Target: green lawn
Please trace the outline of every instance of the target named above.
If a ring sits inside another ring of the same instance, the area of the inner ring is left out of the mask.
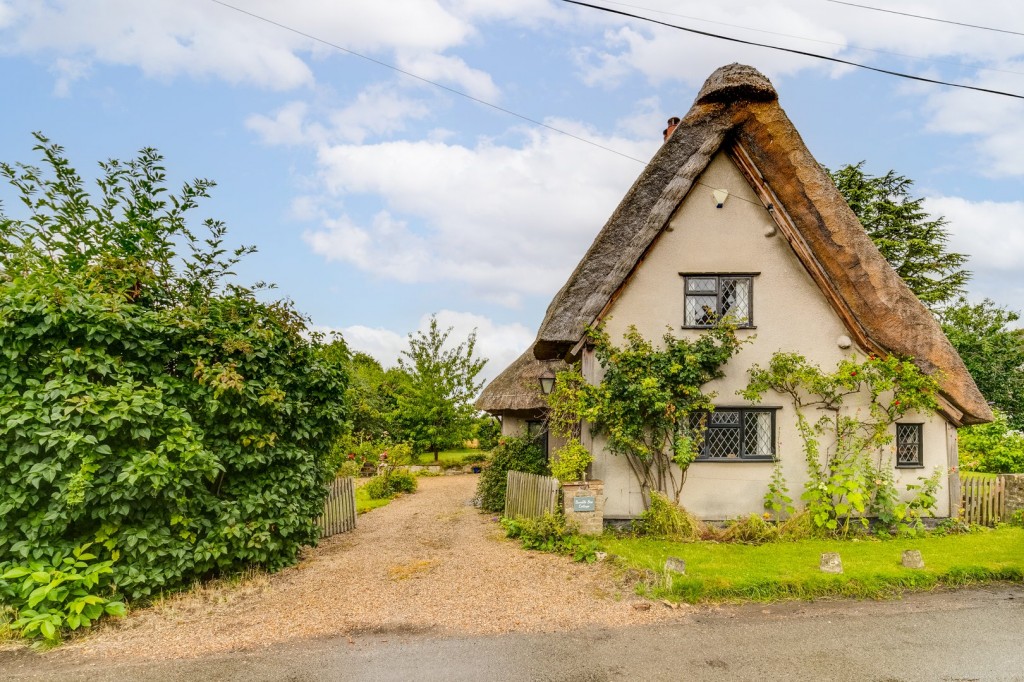
[[[883,541],[871,540],[778,542],[759,546],[708,542],[676,543],[655,540],[602,537],[598,543],[625,567],[653,572],[637,588],[647,596],[692,602],[713,601],[763,601],[834,596],[868,598],[894,597],[905,591],[930,589],[939,586],[962,586],[994,580],[1024,581],[1024,528],[1002,527],[995,530],[955,536]],[[841,553],[844,570],[842,575],[823,574],[819,569],[820,556],[824,551]],[[902,568],[900,561],[904,549],[920,549],[926,568],[919,570]],[[685,559],[687,575],[673,575],[670,582],[661,571],[668,556]]]
[[[449,465],[459,465],[463,464],[467,457],[480,454],[487,455],[488,453],[482,450],[469,448],[458,449],[439,452],[439,463]],[[426,465],[434,464],[433,453],[423,453],[414,464]]]
[[[377,499],[370,498],[364,484],[360,485],[355,492],[355,497],[357,514],[362,514],[380,507],[385,506],[391,502],[393,498]]]

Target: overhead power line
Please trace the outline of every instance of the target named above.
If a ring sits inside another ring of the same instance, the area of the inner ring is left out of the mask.
[[[876,7],[838,0],[825,0],[828,2],[873,11],[897,15],[935,22],[948,24],[971,28],[996,32],[1020,36],[1024,36],[1024,32],[1015,31],[943,19],[894,10]]]
[[[923,57],[904,53],[853,45],[843,42],[832,41],[736,24],[672,12],[654,8],[610,0],[602,0],[603,4],[619,6],[669,16],[673,16],[709,24],[722,26],[809,42],[840,47],[840,48],[891,56],[927,63],[964,67],[962,63],[946,60]],[[1024,72],[998,68],[970,65],[971,70],[1005,73],[1024,76]]]
[[[448,92],[537,126],[554,132],[645,166],[651,165],[650,161],[643,160],[590,139],[578,135],[474,96],[470,94],[421,76],[388,63],[363,54],[268,18],[230,4],[221,0],[209,0],[214,3],[300,36],[359,58],[444,90]],[[736,195],[730,189],[731,195],[736,199],[758,206],[762,206],[761,202],[755,202]],[[694,179],[694,183],[713,190],[718,188]]]
[[[358,52],[318,37],[220,0],[209,0],[214,3],[316,42],[333,48],[443,90],[535,125],[567,136],[631,160],[646,164],[646,162],[620,151],[614,149],[514,111],[406,70],[394,65]]]
[[[209,0],[213,3],[260,21],[388,69],[524,121],[645,166],[652,165],[650,161],[643,160],[621,151],[493,103],[398,67],[389,63],[358,52],[221,0]],[[627,13],[574,0],[562,0],[567,2],[655,23],[702,35],[750,45],[785,51],[847,64],[885,73],[938,84],[1024,99],[1024,96],[981,88],[934,80],[892,72],[834,58],[723,36],[666,23]],[[758,206],[763,204],[733,194],[734,198]],[[695,179],[693,183],[711,189],[719,189]]]
[[[1024,95],[975,86],[929,78],[868,65],[839,58],[785,47],[767,44],[723,35],[670,23],[608,7],[575,0],[562,0],[562,2],[589,8],[608,13],[648,22],[694,34],[721,40],[794,54],[855,67],[897,77],[944,86],[969,90],[1024,100]]]

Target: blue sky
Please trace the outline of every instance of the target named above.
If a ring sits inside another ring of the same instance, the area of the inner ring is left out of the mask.
[[[99,159],[130,156],[143,145],[160,149],[174,184],[197,175],[218,181],[214,196],[196,215],[226,220],[233,240],[259,247],[238,271],[243,281],[270,280],[320,327],[340,330],[352,345],[389,362],[432,312],[462,335],[476,327],[491,377],[527,347],[549,301],[643,166],[633,161],[508,115],[207,0],[0,0],[0,159],[33,162],[31,131],[39,130],[64,146],[79,171],[92,174]],[[971,255],[971,298],[989,297],[1020,311],[1024,304],[1024,101],[922,84],[777,52],[704,38],[549,0],[349,0],[344,2],[237,0],[233,5],[640,159],[651,158],[668,117],[685,113],[703,80],[719,65],[739,60],[763,70],[777,86],[782,104],[818,160],[831,167],[865,159],[871,173],[893,169],[912,178],[931,211],[949,217],[953,248]],[[1024,94],[1024,37],[877,13],[821,0],[723,0],[715,5],[681,0],[631,0],[634,5],[596,3],[727,35],[808,50],[886,68]],[[1024,32],[1024,4],[988,1],[984,14],[961,2],[879,0],[877,6]]]

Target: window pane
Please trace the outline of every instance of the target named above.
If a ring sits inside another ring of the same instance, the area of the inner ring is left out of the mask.
[[[685,309],[685,319],[684,323],[688,326],[708,326],[712,325],[716,316],[715,310],[717,302],[715,296],[686,296]]]
[[[705,434],[705,439],[707,446],[707,456],[710,458],[735,458],[739,457],[740,447],[740,429],[738,428],[712,428],[707,430]]]
[[[737,411],[723,411],[712,412],[711,417],[711,425],[739,425],[740,419],[740,413]]]
[[[769,457],[773,455],[772,448],[772,414],[767,411],[747,411],[744,417],[744,437],[745,455],[751,457]]]
[[[716,293],[716,278],[712,277],[709,278],[691,277],[686,278],[687,290],[688,293]]]
[[[921,464],[920,452],[921,438],[921,424],[897,424],[897,465],[914,465]]]
[[[750,280],[746,278],[723,278],[721,286],[722,300],[722,316],[731,315],[738,324],[748,324],[750,319]]]

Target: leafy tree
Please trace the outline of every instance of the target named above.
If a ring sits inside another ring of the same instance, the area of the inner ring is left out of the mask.
[[[231,268],[250,248],[226,249],[224,224],[206,220],[207,237],[199,238],[187,220],[214,183],[206,180],[187,181],[177,194],[168,191],[161,155],[146,148],[133,160],[102,162],[97,194],[91,195],[58,146],[36,135],[43,166],[0,164],[0,174],[20,197],[20,216],[0,210],[0,561],[30,566],[89,544],[99,563],[109,561],[117,589],[130,599],[179,588],[205,576],[257,565],[274,571],[294,561],[302,545],[315,544],[320,534],[313,520],[322,509],[326,481],[333,475],[326,454],[344,426],[345,368],[336,360],[341,348],[323,348],[305,336],[306,322],[287,302],[262,303],[252,290],[230,283]]]
[[[485,414],[476,418],[473,430],[473,436],[478,440],[478,446],[481,451],[489,451],[496,447],[501,436],[501,424],[495,417]]]
[[[865,173],[862,161],[829,173],[834,182],[882,254],[923,303],[933,309],[940,309],[961,294],[971,274],[963,268],[967,259],[965,255],[947,251],[948,234],[945,217],[932,218],[922,209],[923,199],[910,197],[913,181],[891,170],[879,177]]]
[[[1006,415],[999,410],[995,410],[995,420],[990,423],[971,426],[962,428],[959,433],[959,463],[962,470],[988,473],[1024,473],[1024,434],[1010,427]]]
[[[358,442],[400,440],[399,428],[395,422],[398,408],[398,396],[408,386],[408,375],[399,368],[384,369],[378,361],[366,353],[355,352],[349,362],[350,381],[345,401],[349,406],[351,436]]]
[[[999,306],[987,299],[977,304],[971,304],[963,297],[943,311],[942,320],[943,330],[961,357],[984,396],[1006,414],[1006,418],[1012,428],[1024,430],[1024,331],[1009,326],[1020,318],[1018,313]]]
[[[436,317],[432,317],[428,331],[409,335],[409,347],[399,359],[399,367],[409,375],[409,383],[399,395],[397,421],[403,430],[402,437],[410,441],[417,452],[434,452],[434,461],[438,461],[440,450],[455,446],[467,437],[474,422],[475,411],[470,402],[482,387],[483,382],[476,379],[487,360],[475,356],[476,332],[471,332],[467,340],[453,347],[446,347],[452,328],[442,331],[438,328]]]

